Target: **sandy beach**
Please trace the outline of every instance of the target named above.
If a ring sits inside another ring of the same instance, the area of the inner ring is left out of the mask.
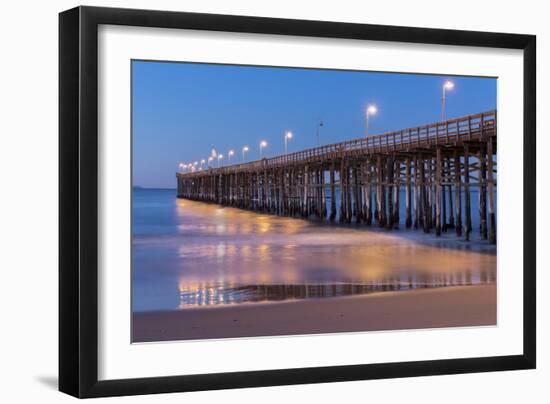
[[[133,313],[133,342],[140,342],[261,336],[308,334],[335,332],[347,332],[469,326],[496,325],[496,284],[485,285],[457,286],[394,292],[384,292],[358,296],[340,297],[325,299],[311,299],[273,303],[256,303],[210,307],[189,308],[184,310]]]

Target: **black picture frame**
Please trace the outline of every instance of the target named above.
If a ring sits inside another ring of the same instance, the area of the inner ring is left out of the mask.
[[[80,398],[283,385],[494,371],[535,368],[536,364],[536,159],[536,36],[526,35],[329,22],[144,10],[78,7],[59,14],[59,279],[59,387],[61,391]],[[415,43],[518,49],[523,50],[524,65],[523,114],[524,169],[523,290],[523,355],[506,356],[290,369],[98,381],[98,140],[98,28],[100,24],[201,30]]]

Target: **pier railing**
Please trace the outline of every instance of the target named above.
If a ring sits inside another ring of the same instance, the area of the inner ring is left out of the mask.
[[[485,112],[456,118],[367,137],[353,139],[341,142],[303,150],[301,151],[259,160],[189,173],[177,173],[181,176],[197,176],[208,174],[248,171],[254,171],[331,158],[351,157],[376,153],[385,153],[416,150],[424,148],[429,149],[439,146],[455,146],[465,142],[485,140],[496,135],[496,109]]]

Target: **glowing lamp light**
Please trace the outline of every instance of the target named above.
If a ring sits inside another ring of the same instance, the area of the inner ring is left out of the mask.
[[[260,159],[262,159],[262,152],[263,148],[267,146],[267,142],[264,140],[260,142],[260,149],[259,147],[260,155]]]
[[[242,162],[246,161],[245,160],[245,153],[248,152],[249,149],[248,146],[244,146],[242,149]]]
[[[371,104],[372,105],[368,105],[366,111],[366,119],[365,136],[368,137],[369,121],[369,116],[371,115],[375,115],[377,112],[377,108],[376,106]]]
[[[441,120],[444,121],[445,119],[445,111],[446,95],[446,91],[448,90],[452,90],[454,87],[454,83],[451,81],[447,81],[443,84],[442,91],[442,101],[441,116]]]
[[[454,88],[454,83],[451,81],[446,81],[444,84],[444,88],[448,90],[450,90]]]
[[[287,154],[288,144],[288,140],[291,139],[292,139],[293,135],[291,131],[286,131],[285,134],[284,138],[284,142],[285,154]]]

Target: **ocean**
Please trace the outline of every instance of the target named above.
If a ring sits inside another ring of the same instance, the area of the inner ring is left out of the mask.
[[[439,239],[434,233],[403,229],[387,231],[376,226],[324,224],[299,219],[269,215],[176,198],[176,190],[135,188],[132,193],[132,306],[134,312],[165,310],[184,310],[192,308],[323,298],[379,292],[478,284],[496,282],[496,247],[479,239],[477,205],[478,192],[472,191],[473,240],[469,242],[457,239],[452,228]],[[404,204],[405,197],[402,192],[399,203]],[[401,212],[401,223],[405,219]]]

